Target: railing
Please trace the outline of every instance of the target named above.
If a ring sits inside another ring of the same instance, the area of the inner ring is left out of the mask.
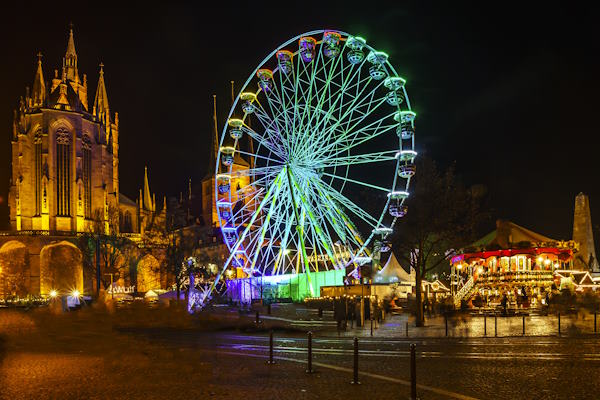
[[[478,276],[477,281],[482,284],[489,283],[516,282],[545,281],[552,281],[554,277],[553,271],[517,271],[515,272],[501,272],[482,274]]]
[[[93,233],[87,232],[65,231],[39,230],[22,230],[18,231],[0,231],[0,237],[15,236],[58,236],[71,237],[76,236],[78,237],[86,235],[96,235]],[[142,237],[140,233],[119,233],[117,236],[125,238],[137,239]]]
[[[472,289],[474,285],[474,281],[473,276],[471,276],[468,281],[464,284],[454,297],[454,303],[456,308],[460,307],[461,303],[461,301],[466,294]]]

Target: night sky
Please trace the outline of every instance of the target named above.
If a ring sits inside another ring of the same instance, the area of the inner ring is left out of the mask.
[[[227,3],[222,9],[208,9],[199,2],[183,5],[141,3],[133,8],[122,4],[112,7],[104,3],[78,4],[75,12],[68,9],[67,3],[28,4],[26,9],[3,9],[0,18],[0,132],[0,174],[0,220],[6,224],[12,113],[27,85],[32,86],[37,52],[41,50],[46,81],[60,68],[67,42],[69,22],[73,22],[80,75],[87,72],[91,106],[97,82],[99,62],[103,61],[111,112],[120,112],[120,186],[123,193],[134,199],[142,182],[144,165],[148,164],[151,188],[159,198],[186,190],[188,177],[198,184],[208,169],[212,115],[212,94],[218,95],[220,129],[230,105],[230,81],[235,79],[238,87],[266,55],[289,38],[313,29],[330,28],[365,37],[371,46],[387,52],[400,75],[407,79],[407,90],[417,115],[417,150],[434,158],[443,166],[454,162],[465,183],[487,185],[495,218],[506,218],[553,238],[568,239],[571,235],[574,196],[581,191],[591,196],[592,213],[600,225],[600,186],[596,177],[600,169],[597,159],[598,118],[600,107],[600,36],[597,10],[568,3],[532,7],[524,1],[519,3],[495,2],[496,9],[443,1],[436,6],[413,2],[377,3],[373,1],[313,4],[281,1],[274,3],[261,2]]]

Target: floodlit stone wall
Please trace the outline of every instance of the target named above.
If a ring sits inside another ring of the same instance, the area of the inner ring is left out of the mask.
[[[15,295],[22,297],[28,293],[29,285],[29,253],[25,245],[19,241],[11,240],[0,247],[0,296],[10,296]]]
[[[55,244],[51,244],[43,248],[40,254],[40,295],[49,295],[52,290],[56,290],[60,294],[64,294],[71,293],[76,290],[80,293],[83,293],[83,276],[82,253],[76,246],[69,242],[63,241]]]

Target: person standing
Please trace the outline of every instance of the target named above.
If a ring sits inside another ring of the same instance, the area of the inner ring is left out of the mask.
[[[503,315],[507,315],[507,308],[508,298],[505,292],[504,291],[502,298],[501,303],[503,311]]]

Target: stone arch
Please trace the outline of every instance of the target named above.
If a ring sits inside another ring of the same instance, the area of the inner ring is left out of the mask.
[[[0,248],[0,293],[1,297],[14,296],[24,297],[27,293],[27,277],[29,269],[29,252],[26,246],[22,243],[14,239],[3,244]]]
[[[69,119],[62,117],[61,117],[52,121],[49,126],[50,127],[50,131],[54,134],[56,130],[60,129],[61,128],[65,129],[72,133],[75,129],[73,124]]]
[[[145,292],[152,289],[157,289],[161,288],[160,271],[160,265],[157,259],[152,254],[146,254],[137,264],[136,274],[137,292]]]
[[[83,294],[83,273],[82,254],[79,248],[70,242],[62,241],[61,242],[49,244],[42,248],[40,255],[40,291],[42,295],[48,295],[52,290],[56,290],[61,294],[68,294],[75,290]]]

